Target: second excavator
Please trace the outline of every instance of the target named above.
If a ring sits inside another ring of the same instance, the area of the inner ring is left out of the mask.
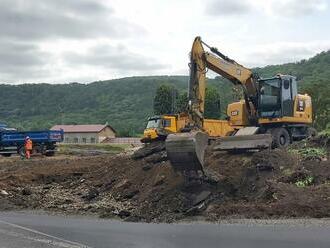
[[[190,58],[190,74],[188,90],[189,101],[185,126],[178,132],[168,134],[165,142],[167,155],[174,169],[183,173],[192,172],[203,172],[204,154],[209,142],[210,137],[204,123],[204,114],[206,79],[206,70],[212,70],[235,85],[240,85],[244,96],[242,100],[229,104],[227,108],[227,124],[233,131],[228,133],[228,128],[218,130],[226,130],[226,133],[217,133],[214,149],[221,150],[242,150],[284,147],[296,140],[305,138],[311,134],[310,124],[312,123],[312,109],[311,98],[306,94],[298,94],[296,78],[289,75],[279,75],[269,78],[261,78],[251,70],[239,64],[222,53],[216,48],[206,44],[200,37],[196,37],[193,43]]]

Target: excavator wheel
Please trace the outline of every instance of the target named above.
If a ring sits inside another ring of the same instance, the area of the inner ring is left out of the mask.
[[[290,136],[288,132],[285,128],[276,128],[271,131],[272,137],[272,148],[284,148],[288,146],[291,142],[291,140]]]

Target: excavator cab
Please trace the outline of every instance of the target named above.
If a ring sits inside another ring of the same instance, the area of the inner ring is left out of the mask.
[[[297,94],[297,85],[295,77],[290,76],[286,75],[280,75],[273,78],[263,79],[258,81],[259,89],[259,93],[258,114],[260,118],[280,118],[285,116],[292,117],[294,113],[294,101]]]

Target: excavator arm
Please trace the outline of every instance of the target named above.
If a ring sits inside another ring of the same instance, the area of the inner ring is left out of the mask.
[[[247,110],[252,123],[256,117],[255,110],[258,104],[257,97],[257,86],[256,84],[257,78],[251,70],[241,65],[219,52],[217,48],[211,47],[202,41],[200,37],[196,37],[193,43],[190,61],[190,69],[189,90],[190,112],[192,113],[191,120],[192,124],[202,129],[203,116],[205,104],[206,74],[207,70],[209,69],[227,79],[234,84],[242,87],[244,94],[245,101],[250,104],[246,104]],[[205,51],[204,46],[209,47],[210,52]]]

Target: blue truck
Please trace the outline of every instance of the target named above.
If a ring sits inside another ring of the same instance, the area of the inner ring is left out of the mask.
[[[51,156],[55,154],[56,148],[56,144],[63,141],[63,134],[64,134],[63,130],[55,130],[33,131],[18,131],[14,128],[9,128],[4,124],[0,124],[0,155],[8,157],[13,154],[17,154],[24,155],[25,151],[24,147],[25,139],[28,135],[33,143],[33,147],[32,154],[37,154],[35,153],[43,154],[47,156]]]

